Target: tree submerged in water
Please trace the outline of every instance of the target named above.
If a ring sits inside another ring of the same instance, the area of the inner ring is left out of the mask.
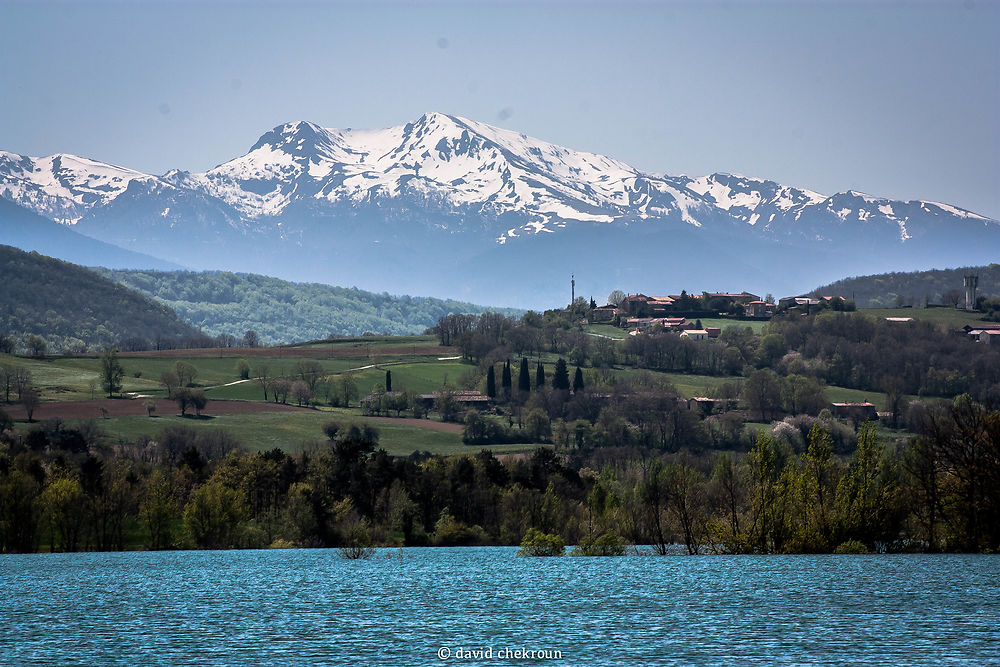
[[[342,558],[351,560],[360,559],[369,559],[374,555],[376,550],[372,545],[372,540],[365,521],[360,521],[351,527],[346,540],[346,544],[338,549],[339,553]]]
[[[565,553],[565,544],[561,536],[554,534],[550,534],[544,533],[537,529],[531,527],[525,535],[520,545],[517,555],[527,557],[548,557],[563,556]]]
[[[586,536],[580,539],[580,543],[570,552],[570,556],[604,557],[619,556],[626,556],[626,547],[625,540],[616,534],[612,533],[606,533],[597,537],[591,536]]]

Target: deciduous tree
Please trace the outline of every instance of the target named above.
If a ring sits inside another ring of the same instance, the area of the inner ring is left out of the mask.
[[[117,350],[113,348],[106,348],[101,357],[101,380],[103,388],[107,392],[109,399],[115,393],[120,393],[122,389],[124,370],[118,358]]]
[[[179,387],[188,387],[193,386],[195,380],[198,374],[197,368],[192,364],[183,360],[179,360],[175,362],[173,370],[178,380]]]

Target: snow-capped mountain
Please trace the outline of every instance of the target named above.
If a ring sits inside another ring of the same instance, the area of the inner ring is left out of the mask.
[[[280,275],[302,279],[330,275],[331,267],[316,268],[290,257],[333,261],[343,269],[337,279],[348,282],[374,258],[420,274],[420,258],[439,271],[473,255],[489,256],[494,264],[515,270],[521,256],[547,248],[557,257],[564,251],[583,253],[613,259],[618,277],[662,272],[663,260],[675,267],[685,265],[686,256],[720,257],[733,275],[722,284],[658,277],[664,288],[723,288],[770,279],[784,287],[790,276],[775,277],[775,260],[784,258],[790,271],[797,270],[793,253],[812,252],[812,260],[798,268],[813,268],[853,247],[859,256],[912,264],[928,261],[971,263],[970,253],[1000,250],[1000,223],[953,206],[923,201],[900,202],[852,192],[827,196],[761,179],[719,173],[696,178],[642,172],[613,158],[573,150],[457,116],[429,113],[406,125],[381,130],[329,129],[302,121],[279,126],[261,136],[248,153],[201,174],[173,170],[158,177],[69,155],[34,158],[0,152],[0,195],[49,219],[71,224],[82,233],[190,265],[257,270],[264,264]],[[379,284],[365,283],[379,289],[399,289],[398,271]],[[455,289],[455,274],[433,284]],[[546,266],[553,270],[571,266],[551,257]],[[807,276],[802,285],[818,284],[820,276]],[[854,269],[849,262],[833,278]]]
[[[88,210],[108,203],[125,191],[133,180],[155,180],[151,176],[129,169],[67,154],[60,154],[39,158],[34,158],[0,151],[0,196],[56,221],[71,224],[77,223]]]

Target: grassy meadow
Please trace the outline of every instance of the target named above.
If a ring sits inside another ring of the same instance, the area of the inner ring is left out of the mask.
[[[975,327],[979,324],[983,324],[980,313],[967,311],[944,307],[937,308],[873,308],[859,309],[858,312],[875,317],[883,318],[890,317],[909,317],[917,320],[928,321],[948,329],[960,329],[966,325]]]
[[[434,336],[392,337],[319,340],[287,347],[153,352],[120,355],[124,376],[123,392],[131,396],[167,397],[159,378],[180,360],[193,364],[198,372],[195,384],[212,400],[260,402],[265,398],[260,382],[240,379],[237,363],[245,358],[253,370],[266,365],[270,376],[293,377],[296,364],[303,360],[319,362],[327,381],[350,372],[362,397],[385,382],[385,371],[391,370],[393,389],[427,394],[447,384],[459,387],[466,386],[476,367],[459,359],[455,348],[441,347]],[[396,456],[419,451],[446,454],[470,450],[462,442],[457,425],[451,432],[430,426],[427,420],[386,420],[364,417],[356,406],[346,410],[326,407],[282,412],[250,411],[237,414],[213,414],[211,401],[204,417],[197,419],[171,414],[96,417],[106,442],[156,435],[168,426],[184,426],[196,429],[225,429],[251,450],[266,450],[279,447],[288,451],[303,451],[323,441],[322,424],[333,418],[372,422],[381,432],[381,445]],[[42,403],[102,399],[99,356],[53,356],[37,359],[0,355],[0,362],[27,367],[40,390]],[[740,379],[696,374],[662,373],[684,397],[710,395],[718,385]],[[920,316],[954,328],[972,320],[969,314],[949,309],[864,310],[874,316]],[[826,390],[830,401],[870,401],[881,407],[884,400],[883,394],[831,386]],[[593,335],[623,339],[628,332],[608,325],[589,325],[584,330]],[[629,375],[640,371],[620,365],[614,369],[585,370],[586,377]],[[702,320],[703,326],[749,326],[758,332],[766,323],[725,320]],[[558,354],[541,354],[547,378],[551,379]],[[531,445],[493,446],[496,451],[524,451]],[[16,427],[23,431],[30,426],[22,420]],[[529,362],[533,382],[536,359]]]

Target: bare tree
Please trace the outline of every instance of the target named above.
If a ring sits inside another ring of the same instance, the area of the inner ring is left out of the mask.
[[[269,375],[269,366],[265,364],[259,364],[254,370],[254,379],[262,386],[264,393],[264,401],[268,401]]]
[[[624,302],[627,297],[623,291],[616,289],[609,294],[607,303],[617,306],[620,306],[622,302]]]
[[[25,410],[29,422],[33,421],[33,413],[38,408],[40,401],[40,392],[33,386],[29,386],[24,389],[20,395],[21,402]]]
[[[942,294],[942,300],[945,305],[949,305],[953,307],[958,307],[964,300],[965,295],[963,291],[957,288],[953,288],[946,291]]]

